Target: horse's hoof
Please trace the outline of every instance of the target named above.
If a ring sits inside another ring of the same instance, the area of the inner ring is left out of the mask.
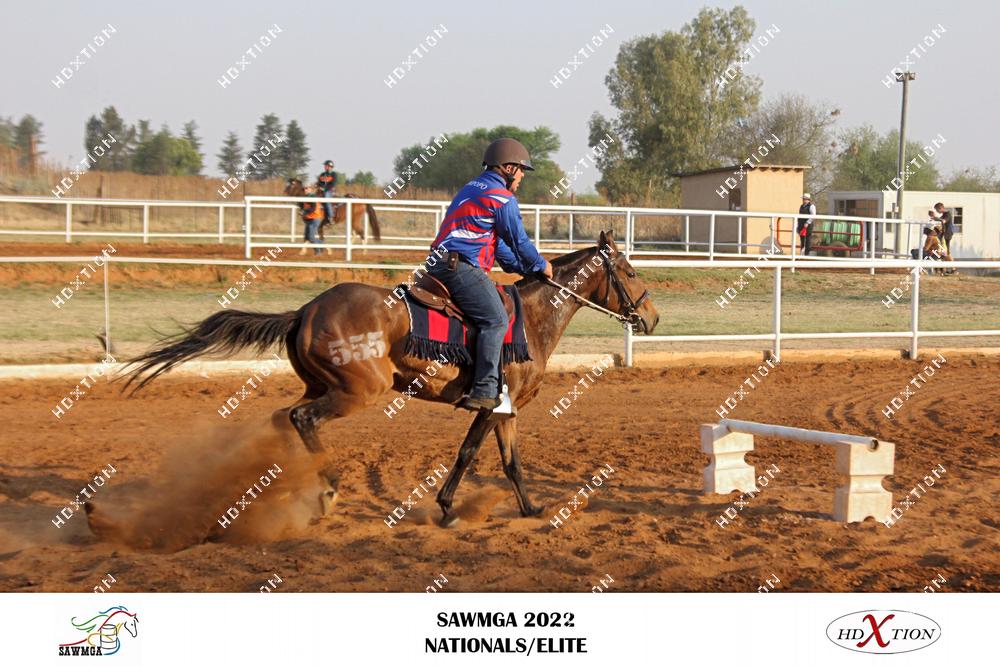
[[[523,517],[537,517],[543,513],[543,507],[536,507],[530,506],[522,513]]]
[[[459,517],[455,514],[446,514],[441,518],[439,522],[439,526],[445,528],[451,528],[456,526],[460,521]]]

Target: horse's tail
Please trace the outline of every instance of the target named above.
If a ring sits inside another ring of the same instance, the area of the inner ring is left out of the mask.
[[[122,392],[137,379],[141,380],[132,393],[141,390],[147,383],[181,363],[210,353],[228,356],[248,347],[254,347],[261,353],[276,343],[283,347],[286,336],[299,324],[300,316],[296,310],[279,313],[261,313],[232,310],[223,310],[208,317],[195,327],[164,339],[154,349],[128,362],[125,367],[138,366],[128,372],[129,379],[123,387]]]
[[[366,207],[370,222],[376,241],[381,241],[381,237],[380,228],[377,215],[375,209],[372,204],[367,204]]]

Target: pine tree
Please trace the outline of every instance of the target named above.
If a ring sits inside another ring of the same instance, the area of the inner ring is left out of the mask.
[[[243,150],[240,145],[238,136],[235,132],[230,131],[222,145],[220,151],[217,155],[218,161],[217,165],[219,170],[228,177],[234,177],[243,165]]]
[[[188,162],[185,162],[187,170],[195,169],[190,175],[200,175],[202,169],[204,164],[204,157],[201,151],[201,139],[196,135],[197,125],[193,119],[183,125],[183,131],[180,138],[187,141],[190,146],[192,152],[186,154],[185,158]],[[193,155],[197,155],[197,160],[192,160]]]
[[[309,163],[309,153],[304,132],[296,120],[291,120],[287,125],[282,142],[279,146],[278,155],[281,168],[281,175],[286,178],[296,177],[302,179],[307,178],[305,173]]]
[[[37,164],[32,162],[44,154],[36,148],[43,142],[41,129],[43,125],[33,115],[25,114],[14,128],[14,141],[19,154],[21,165],[34,168]]]
[[[261,122],[256,127],[254,141],[248,153],[248,161],[253,160],[248,177],[253,180],[264,180],[281,176],[283,172],[280,153],[273,146],[281,147],[277,138],[282,136],[282,128],[279,118],[274,114],[267,114],[261,117]],[[269,155],[263,155],[266,151]]]
[[[136,147],[134,140],[134,130],[128,127],[113,105],[104,109],[101,114],[99,130],[95,123],[92,128],[98,130],[96,136],[92,137],[90,133],[92,129],[90,120],[87,124],[86,144],[84,148],[86,152],[92,151],[103,140],[109,140],[108,135],[114,138],[114,142],[110,144],[100,163],[99,169],[109,171],[125,171],[131,167],[132,155]]]

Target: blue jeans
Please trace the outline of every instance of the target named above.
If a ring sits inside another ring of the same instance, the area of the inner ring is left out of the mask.
[[[502,345],[508,326],[508,317],[494,283],[485,271],[461,260],[454,271],[449,271],[445,263],[439,260],[436,265],[428,268],[428,272],[443,283],[449,290],[454,301],[478,331],[473,385],[469,396],[475,397],[496,398],[499,393],[499,369]]]
[[[319,244],[321,243],[318,232],[321,221],[320,219],[307,219],[305,222],[305,230],[306,238],[310,243]],[[321,249],[315,249],[313,253],[317,255],[321,254]]]

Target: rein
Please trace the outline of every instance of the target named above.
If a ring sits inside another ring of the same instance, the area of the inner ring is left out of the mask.
[[[567,292],[587,306],[618,320],[625,327],[634,326],[639,318],[637,311],[643,302],[649,298],[648,289],[644,291],[637,300],[633,301],[624,285],[615,273],[614,268],[617,257],[613,262],[606,254],[601,253],[602,261],[608,280],[608,287],[604,301],[605,306],[596,303],[578,294],[574,291],[550,278],[546,277],[542,278],[545,283]],[[620,299],[625,305],[626,315],[612,311],[605,307],[609,299],[612,285]]]

